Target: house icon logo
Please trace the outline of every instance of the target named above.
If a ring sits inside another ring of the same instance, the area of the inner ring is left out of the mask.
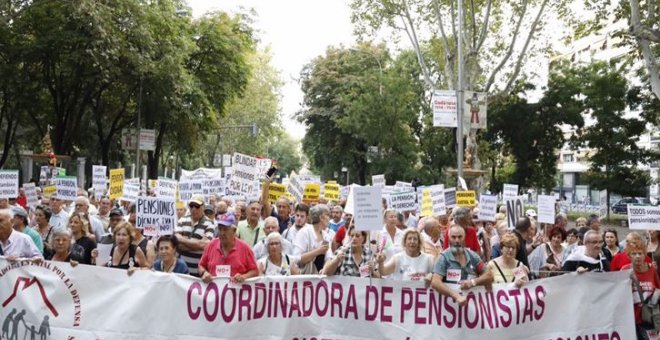
[[[3,308],[7,306],[19,293],[26,290],[32,286],[35,285],[38,289],[41,298],[43,302],[47,308],[55,317],[59,316],[59,313],[50,301],[47,296],[44,288],[38,278],[34,277],[30,278],[26,277],[18,277],[15,282],[13,290],[11,294],[2,304]]]

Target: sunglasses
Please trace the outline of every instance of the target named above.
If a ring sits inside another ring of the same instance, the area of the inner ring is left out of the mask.
[[[201,205],[195,204],[189,204],[189,208],[194,209],[192,208],[198,209],[202,206]]]

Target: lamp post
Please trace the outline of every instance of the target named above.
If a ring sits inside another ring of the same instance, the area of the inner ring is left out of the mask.
[[[459,34],[458,41],[458,51],[457,55],[458,59],[458,77],[457,100],[457,131],[456,135],[457,141],[457,176],[461,178],[463,177],[463,160],[464,156],[463,141],[463,127],[464,85],[464,71],[463,48],[463,41],[462,37],[463,31],[463,0],[458,0],[458,30]]]
[[[349,184],[349,177],[350,173],[348,172],[348,168],[344,166],[341,168],[342,174],[343,172],[346,176],[346,186],[350,185]]]

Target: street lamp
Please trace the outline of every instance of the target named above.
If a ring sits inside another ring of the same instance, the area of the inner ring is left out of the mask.
[[[350,185],[349,184],[349,175],[350,175],[348,171],[348,168],[344,166],[341,168],[342,174],[343,172],[346,176],[346,186]]]
[[[383,70],[380,58],[374,53],[366,51],[368,50],[358,49],[354,47],[350,47],[349,50],[354,52],[361,53],[371,56],[377,63],[379,67],[379,95],[382,96],[382,86]]]

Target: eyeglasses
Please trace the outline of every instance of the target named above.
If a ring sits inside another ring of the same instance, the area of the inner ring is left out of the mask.
[[[605,243],[602,241],[588,241],[584,243],[588,244],[597,245],[601,245]]]

